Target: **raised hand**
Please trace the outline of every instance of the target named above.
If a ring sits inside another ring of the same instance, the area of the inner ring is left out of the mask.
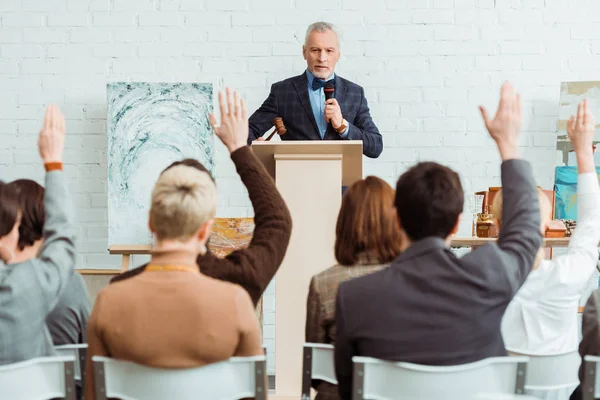
[[[595,124],[594,117],[590,110],[588,100],[586,99],[578,105],[577,116],[571,116],[567,124],[567,130],[568,136],[574,148],[577,153],[584,152],[592,153],[594,148],[592,148],[595,129]]]
[[[209,116],[210,123],[217,137],[221,140],[231,153],[240,148],[246,146],[249,130],[247,112],[245,102],[237,92],[233,91],[229,88],[226,88],[226,99],[222,92],[219,92],[218,97],[220,106],[221,118],[221,124],[218,125],[216,118],[212,112]]]
[[[494,118],[490,119],[486,109],[480,105],[480,110],[487,129],[490,135],[497,145],[503,160],[515,158],[520,158],[519,145],[519,139],[522,121],[521,102],[520,97],[509,83],[505,82],[501,89],[501,96],[497,112]]]
[[[578,169],[579,173],[592,172],[596,172],[593,151],[593,142],[595,130],[595,123],[593,115],[590,110],[588,101],[587,99],[578,105],[578,109],[577,116],[571,116],[567,124],[567,132],[570,140],[576,153]]]
[[[58,162],[62,163],[65,138],[65,122],[64,117],[56,105],[49,105],[46,110],[43,126],[39,134],[38,143],[38,147],[40,155],[44,163]]]

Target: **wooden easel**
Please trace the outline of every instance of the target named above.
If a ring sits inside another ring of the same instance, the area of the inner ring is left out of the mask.
[[[149,244],[147,245],[113,245],[109,246],[109,254],[114,255],[120,255],[122,256],[120,273],[122,273],[128,270],[130,265],[132,255],[150,255],[151,245]]]

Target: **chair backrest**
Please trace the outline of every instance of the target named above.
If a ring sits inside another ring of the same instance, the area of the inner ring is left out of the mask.
[[[337,381],[335,373],[334,362],[334,346],[329,344],[305,343],[303,350],[302,391],[302,400],[310,399],[311,379],[319,379],[337,385]]]
[[[581,362],[581,358],[577,350],[552,354],[538,354],[511,349],[507,349],[510,356],[525,356],[529,357],[527,369],[527,377],[525,383],[525,390],[553,390],[565,388],[575,388],[579,383],[578,373]]]
[[[39,400],[40,399],[63,398],[67,400],[76,400],[76,392],[74,380],[75,362],[74,357],[40,357],[17,363],[0,366],[0,390],[2,399]]]
[[[583,400],[591,400],[600,397],[600,374],[598,373],[600,369],[600,357],[596,356],[592,356],[586,355],[584,358],[584,377],[582,385]]]
[[[54,348],[58,356],[71,356],[75,357],[75,379],[79,381],[83,382],[85,378],[85,367],[86,355],[88,344],[73,344],[71,345],[67,345],[55,346]]]
[[[416,399],[465,399],[480,395],[523,394],[527,368],[528,357],[494,357],[468,364],[453,366],[427,366],[401,362],[391,362],[365,357],[353,357],[353,400],[374,399],[383,400]]]
[[[146,400],[196,398],[235,400],[248,397],[252,397],[258,400],[266,400],[267,393],[266,374],[266,361],[265,356],[244,357],[235,357],[228,360],[196,368],[178,369],[153,368],[126,361],[121,361],[105,357],[93,356],[94,389],[96,400],[105,400],[113,397],[133,400],[135,399]]]

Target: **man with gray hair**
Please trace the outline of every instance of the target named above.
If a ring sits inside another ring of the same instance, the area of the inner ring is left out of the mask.
[[[376,158],[380,155],[383,149],[382,137],[372,119],[364,92],[362,87],[335,74],[335,67],[340,57],[339,37],[333,25],[326,22],[315,22],[308,27],[302,52],[307,64],[307,70],[300,75],[273,84],[269,95],[262,105],[249,119],[249,131],[248,144],[255,140],[263,140],[262,135],[273,126],[273,120],[277,117],[281,117],[287,131],[280,139],[285,140],[361,140],[363,144],[363,152],[367,157]]]

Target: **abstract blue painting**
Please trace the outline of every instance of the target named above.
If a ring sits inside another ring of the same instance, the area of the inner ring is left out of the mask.
[[[576,166],[561,166],[556,167],[555,184],[555,219],[564,219],[577,220],[577,183],[578,171]],[[600,167],[596,167],[596,171],[600,179]]]
[[[199,83],[150,83],[140,82],[128,83],[119,82],[107,84],[108,115],[107,120],[108,142],[108,244],[151,244],[151,235],[148,228],[148,215],[152,189],[161,171],[173,162],[185,158],[197,158],[212,174],[214,167],[213,155],[214,147],[214,136],[207,116],[213,109],[213,84]]]

